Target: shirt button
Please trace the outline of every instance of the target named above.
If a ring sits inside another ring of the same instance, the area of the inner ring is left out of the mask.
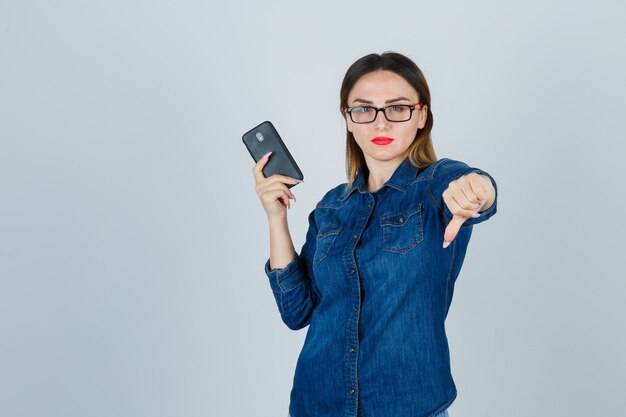
[[[358,238],[358,235],[357,234],[353,234],[353,238],[356,239]]]
[[[349,390],[350,394],[354,394],[355,393],[355,389],[351,389]]]
[[[402,219],[401,217],[399,220],[400,223],[403,223],[404,221],[403,217]]]
[[[368,208],[371,208],[372,207],[372,203],[368,203]]]
[[[355,272],[354,268],[353,270],[352,268],[349,272],[351,273],[349,274],[354,274]]]
[[[356,312],[358,311],[356,310],[358,310],[356,306],[354,308],[353,306],[353,311]]]
[[[351,347],[349,350],[350,353],[352,353],[356,350],[355,349]]]

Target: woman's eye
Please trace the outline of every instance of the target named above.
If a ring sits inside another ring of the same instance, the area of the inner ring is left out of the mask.
[[[391,106],[389,109],[394,112],[399,112],[403,111],[403,106]]]
[[[359,113],[366,113],[371,111],[371,108],[367,107],[357,107],[353,109],[353,110]]]

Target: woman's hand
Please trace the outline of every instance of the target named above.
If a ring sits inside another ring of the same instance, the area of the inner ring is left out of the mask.
[[[475,173],[470,173],[451,182],[448,187],[443,193],[443,199],[448,208],[453,215],[453,218],[445,229],[444,237],[443,248],[447,248],[456,237],[461,226],[467,219],[471,217],[475,218],[480,216],[479,212],[485,211],[494,203],[495,197],[495,190],[491,181],[487,176]]]
[[[253,173],[256,184],[256,191],[259,197],[268,217],[276,216],[281,218],[286,217],[287,208],[290,208],[290,199],[296,201],[295,196],[285,184],[296,184],[302,181],[287,176],[276,174],[266,178],[262,171],[269,159],[271,152],[269,152],[256,163],[253,168]]]

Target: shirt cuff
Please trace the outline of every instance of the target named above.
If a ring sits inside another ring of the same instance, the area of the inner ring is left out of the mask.
[[[278,268],[270,269],[270,259],[268,258],[265,264],[265,272],[268,277],[273,292],[277,293],[290,291],[296,288],[306,282],[305,270],[303,267],[300,256],[296,254],[289,264],[283,268]]]

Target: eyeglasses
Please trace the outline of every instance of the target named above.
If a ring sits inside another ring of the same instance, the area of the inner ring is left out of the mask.
[[[376,118],[379,111],[382,111],[388,121],[393,122],[404,122],[410,120],[413,112],[415,108],[422,109],[423,103],[419,102],[414,105],[392,105],[380,108],[369,106],[348,107],[346,110],[349,114],[352,121],[357,124],[372,123]]]

